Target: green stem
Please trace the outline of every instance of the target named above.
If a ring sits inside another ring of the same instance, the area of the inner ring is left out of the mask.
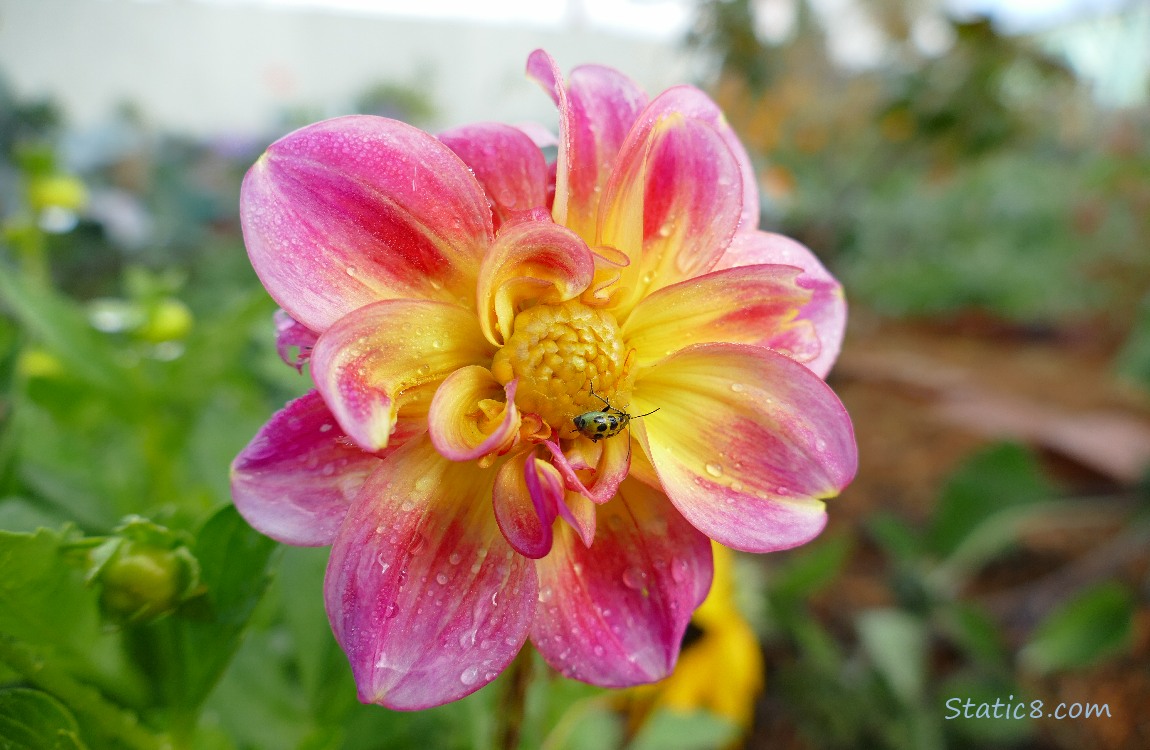
[[[131,750],[171,750],[171,743],[166,737],[158,735],[141,726],[135,715],[110,702],[95,689],[76,680],[64,671],[49,664],[46,659],[32,648],[6,634],[0,633],[0,659],[21,675],[32,685],[53,695],[108,739],[113,739]]]
[[[534,655],[531,648],[525,645],[508,668],[504,688],[496,718],[496,746],[502,750],[518,750],[520,743],[526,710],[526,701],[528,688],[534,676]]]

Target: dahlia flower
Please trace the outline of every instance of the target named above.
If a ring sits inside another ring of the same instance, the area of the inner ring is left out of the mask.
[[[856,448],[848,415],[822,379],[838,352],[846,316],[841,288],[807,249],[787,239],[758,231],[758,197],[749,158],[714,103],[695,87],[674,87],[651,100],[623,74],[600,66],[577,67],[566,82],[547,53],[532,53],[527,68],[559,108],[558,158],[551,168],[528,131],[490,122],[465,126],[434,137],[404,123],[379,117],[346,116],[307,126],[275,142],[247,173],[240,196],[243,232],[252,265],[283,313],[277,321],[281,354],[298,346],[297,368],[307,359],[316,388],[275,415],[232,464],[232,486],[236,507],[256,529],[290,545],[331,545],[324,599],[335,636],[349,658],[361,700],[400,709],[425,708],[461,698],[494,679],[529,639],[550,665],[567,676],[610,688],[653,682],[672,671],[688,620],[711,586],[711,539],[736,549],[763,552],[797,546],[816,536],[826,523],[823,499],[837,494],[855,474]]]

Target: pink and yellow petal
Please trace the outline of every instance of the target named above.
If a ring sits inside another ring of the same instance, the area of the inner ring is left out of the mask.
[[[546,462],[537,460],[533,450],[525,450],[513,456],[500,467],[493,490],[493,504],[495,517],[504,536],[515,550],[524,556],[535,559],[545,556],[551,549],[553,538],[552,526],[564,497],[563,481],[557,470]]]
[[[599,215],[597,243],[612,246],[629,256],[630,264],[622,270],[619,295],[612,304],[622,320],[642,297],[665,286],[707,273],[718,261],[740,225],[742,206],[740,165],[719,131],[710,122],[690,118],[665,106],[664,95],[653,101],[639,120],[620,153],[616,168],[605,189]]]
[[[231,469],[231,491],[237,510],[254,528],[277,541],[298,546],[320,546],[330,544],[358,490],[381,461],[377,456],[361,451],[350,442],[317,392],[312,391],[287,405],[264,426],[234,460]]]
[[[741,177],[741,199],[742,207],[739,226],[741,232],[751,232],[757,230],[760,217],[760,207],[756,176],[753,165],[746,150],[719,107],[709,96],[695,87],[683,85],[671,88],[661,94],[659,99],[666,112],[678,112],[689,118],[707,122],[715,128],[738,163]]]
[[[761,347],[731,344],[702,344],[684,348],[641,373],[633,392],[633,405],[640,410],[660,409],[632,427],[658,474],[664,490],[681,513],[698,529],[721,544],[745,551],[766,552],[793,547],[813,539],[825,526],[824,498],[836,496],[853,477],[857,468],[857,450],[849,417],[834,393],[816,374],[794,360]]]
[[[630,79],[614,69],[595,65],[575,67],[566,85],[555,61],[543,50],[535,50],[528,59],[527,74],[539,83],[558,106],[560,114],[560,145],[557,163],[556,190],[553,213],[556,222],[569,227],[590,243],[594,240],[600,196],[610,176],[615,159],[633,124],[648,100],[641,88]]]
[[[798,285],[810,291],[811,297],[799,312],[798,321],[808,321],[815,328],[820,344],[818,356],[804,364],[824,378],[832,367],[840,351],[846,325],[847,307],[841,284],[831,275],[810,250],[798,242],[779,234],[755,231],[737,234],[715,268],[723,269],[762,264],[783,264],[803,269],[803,273],[797,281]]]
[[[491,205],[495,230],[516,213],[546,206],[547,190],[547,166],[541,150],[522,129],[499,123],[479,123],[455,128],[440,134],[439,139],[469,166],[482,186]]]
[[[489,363],[494,350],[482,336],[476,317],[468,310],[452,304],[422,300],[384,300],[353,311],[321,335],[312,353],[312,372],[316,385],[344,430],[362,448],[374,452],[387,446],[401,409],[427,409],[438,386],[450,373],[469,365]]]
[[[486,368],[478,365],[470,365],[459,369],[443,380],[433,397],[428,414],[428,425],[431,441],[442,456],[454,461],[470,461],[490,455],[501,455],[509,451],[518,441],[521,420],[514,402],[517,381],[513,380],[505,386],[501,385]]]
[[[386,118],[350,115],[302,128],[272,144],[245,176],[240,203],[244,239],[253,265],[268,292],[293,318],[311,330],[322,332],[349,312],[374,301],[396,297],[472,301],[480,260],[493,238],[491,215],[484,192],[467,166],[441,142],[414,127]]]
[[[580,494],[598,505],[610,501],[620,484],[628,474],[631,455],[628,439],[610,439],[599,442],[580,436],[560,444],[549,440],[545,442],[552,455],[552,462],[563,477],[567,489]]]
[[[593,547],[587,548],[569,527],[559,525],[551,554],[535,563],[539,581],[538,603],[530,639],[550,665],[569,677],[607,687],[622,687],[658,681],[672,671],[691,612],[705,598],[712,575],[710,540],[689,525],[660,492],[630,479],[622,484],[615,501],[598,507],[597,532]]]
[[[591,282],[594,273],[595,263],[590,249],[575,233],[552,222],[545,210],[518,215],[502,226],[494,246],[483,261],[478,279],[477,300],[482,332],[493,345],[500,346],[510,339],[515,316],[522,310],[535,304],[555,305],[579,296]]]
[[[335,539],[325,581],[325,602],[335,637],[349,658],[361,701],[403,710],[424,709],[462,698],[493,680],[515,656],[526,639],[538,593],[533,562],[513,552],[496,525],[490,503],[493,470],[479,471],[472,465],[453,463],[438,454],[428,440],[415,440],[397,451],[367,481]]]
[[[686,346],[703,343],[736,343],[768,346],[799,361],[810,361],[819,354],[819,341],[811,322],[796,319],[812,294],[797,283],[801,270],[790,266],[760,265],[716,271],[663,288],[642,299],[632,312],[622,329],[623,338],[636,350],[636,363],[641,369]]]

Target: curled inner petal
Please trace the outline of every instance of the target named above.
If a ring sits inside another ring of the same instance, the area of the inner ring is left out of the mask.
[[[521,421],[514,402],[517,380],[501,386],[487,368],[476,365],[460,368],[441,383],[432,400],[428,416],[429,433],[433,444],[442,455],[454,461],[474,460],[492,454],[501,455],[510,450],[518,440]]]
[[[531,304],[555,305],[577,297],[590,284],[594,271],[594,258],[585,243],[571,231],[551,222],[545,210],[518,215],[502,226],[492,249],[484,258],[480,271],[477,292],[481,327],[489,342],[497,346],[505,344],[511,337],[515,315]]]
[[[387,300],[363,307],[344,317],[321,336],[313,352],[312,371],[317,387],[348,435],[366,450],[377,451],[387,446],[400,409],[427,407],[439,383],[448,375],[461,367],[490,361],[492,349],[482,336],[475,316],[464,308],[451,304],[421,300]]]
[[[493,502],[496,519],[506,539],[521,555],[536,559],[545,556],[551,549],[553,536],[552,525],[563,499],[564,490],[562,480],[557,470],[548,463],[537,460],[533,451],[523,451],[506,462],[498,471],[493,492]]]

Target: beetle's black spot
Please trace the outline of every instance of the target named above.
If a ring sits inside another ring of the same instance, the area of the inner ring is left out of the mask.
[[[607,424],[603,423],[600,423],[597,427],[597,431],[600,432],[604,432],[607,428]]]

